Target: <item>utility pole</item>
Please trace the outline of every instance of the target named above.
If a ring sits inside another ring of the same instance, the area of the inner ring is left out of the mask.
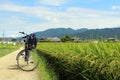
[[[4,31],[2,37],[3,35],[3,41],[5,41],[5,36]]]

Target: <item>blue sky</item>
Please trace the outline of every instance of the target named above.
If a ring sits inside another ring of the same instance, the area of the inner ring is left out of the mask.
[[[120,27],[120,1],[118,0],[0,0],[0,38],[2,35],[4,31],[6,37],[15,37],[20,36],[19,31],[23,31],[27,33],[37,32],[38,31],[42,31],[51,28],[71,28],[75,29],[86,28],[92,29],[101,28],[107,28]]]

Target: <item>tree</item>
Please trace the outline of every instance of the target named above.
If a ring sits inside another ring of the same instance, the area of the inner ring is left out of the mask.
[[[10,41],[16,42],[17,40],[18,39],[14,38]]]
[[[71,41],[72,41],[72,38],[68,35],[67,35],[62,38],[61,39],[62,42]]]

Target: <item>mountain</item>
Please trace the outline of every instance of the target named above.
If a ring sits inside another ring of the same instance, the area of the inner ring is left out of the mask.
[[[35,33],[37,37],[37,38],[41,38],[52,37],[63,37],[63,36],[68,34],[69,35],[70,35],[79,33],[89,30],[85,28],[81,29],[75,30],[71,28],[51,28],[53,29],[44,30],[46,31],[37,32]]]
[[[112,38],[116,38],[120,39],[120,27],[116,28],[111,28],[97,29],[91,29],[83,28],[75,30],[71,28],[54,28],[43,31],[37,32],[35,33],[38,39],[39,38],[54,37],[60,37],[60,38],[66,35],[69,35],[73,37],[74,36],[79,37],[81,39],[103,39]]]
[[[81,38],[82,39],[105,39],[109,38],[113,37],[111,38],[116,38],[120,39],[120,28],[106,28],[102,29],[93,29],[85,31],[85,32],[74,34],[71,36],[77,36]]]
[[[84,32],[88,30],[87,28],[80,28],[82,29],[77,29],[76,32],[79,33]]]

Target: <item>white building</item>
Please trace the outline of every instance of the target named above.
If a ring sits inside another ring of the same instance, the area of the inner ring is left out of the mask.
[[[75,42],[77,42],[81,41],[79,37],[74,37],[71,39]]]
[[[61,41],[61,39],[57,37],[50,37],[52,38],[47,38],[48,41],[59,42]]]

